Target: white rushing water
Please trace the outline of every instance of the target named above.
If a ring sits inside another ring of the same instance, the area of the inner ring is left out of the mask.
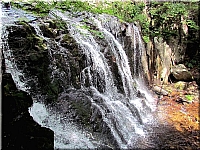
[[[1,7],[0,5],[1,11],[1,35],[0,33],[2,41],[1,42],[1,46],[4,51],[3,52],[5,60],[5,64],[6,70],[7,73],[11,73],[13,79],[18,89],[25,91],[28,91],[29,89],[26,84],[22,70],[19,70],[15,61],[12,51],[9,47],[8,40],[8,32],[6,28],[10,26],[15,26],[15,22],[20,20],[24,19],[27,21],[36,19],[33,16],[26,13],[22,10],[17,9],[13,8],[7,8],[3,7],[3,5],[0,1]],[[11,31],[9,32],[12,32],[12,28],[10,29]]]
[[[90,137],[86,135],[88,134],[85,132],[83,132],[74,125],[69,122],[67,118],[63,118],[63,116],[59,114],[52,114],[51,111],[48,110],[44,104],[35,102],[31,108],[29,108],[29,112],[36,122],[40,124],[42,127],[46,127],[54,131],[54,148],[57,149],[92,149],[96,148],[89,139]]]
[[[133,86],[133,82],[134,83],[130,69],[130,68],[127,55],[126,54],[122,47],[122,46],[115,38],[111,33],[104,28],[102,27],[101,22],[94,18],[94,20],[101,32],[102,31],[104,34],[106,39],[110,45],[110,47],[116,59],[116,61],[121,78],[123,83],[123,87],[127,98],[133,99],[135,98],[134,93],[135,95],[135,90]]]
[[[0,52],[0,90],[2,91],[1,87],[2,89],[2,57],[3,59],[2,54],[2,49]],[[2,20],[1,22],[2,14],[2,5],[0,2],[0,36],[1,38],[2,32]],[[2,123],[2,109],[0,111],[0,129],[2,132],[2,125],[1,127]],[[2,47],[2,39],[0,38],[0,47]],[[2,108],[2,100],[0,102],[0,108]],[[2,144],[0,140],[0,149],[2,149]],[[2,92],[0,92],[0,97],[2,97]],[[0,131],[0,137],[2,137],[2,133]]]
[[[41,126],[46,127],[54,131],[54,148],[57,149],[93,149],[97,147],[92,143],[94,143],[98,146],[98,142],[94,140],[90,141],[89,138],[90,140],[91,135],[87,133],[87,132],[77,128],[75,125],[69,122],[69,119],[55,111],[51,111],[50,109],[47,109],[45,105],[41,103],[35,102],[31,108],[29,108],[29,112],[30,114],[36,122],[40,124]],[[38,36],[39,36],[46,40],[48,44],[47,45],[51,43],[50,39],[43,36],[43,35],[39,27],[36,23],[30,23],[30,24],[35,30]],[[59,49],[61,54],[62,52],[63,54],[63,49]]]

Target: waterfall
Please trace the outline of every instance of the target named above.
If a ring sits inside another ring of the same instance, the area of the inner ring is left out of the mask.
[[[94,18],[94,20],[98,27],[104,34],[106,39],[110,45],[112,51],[116,59],[116,62],[121,76],[126,97],[130,99],[134,99],[135,97],[134,95],[136,91],[135,90],[133,86],[134,82],[132,78],[132,74],[131,73],[127,56],[124,50],[123,49],[121,44],[117,41],[113,35],[104,28],[103,28],[101,24],[98,20]]]
[[[109,31],[102,27],[100,21],[94,18],[94,24],[103,32],[105,39],[109,44],[109,46],[116,59],[117,66],[123,83],[123,87],[125,92],[124,96],[118,92],[113,80],[113,76],[109,66],[104,55],[100,50],[100,47],[94,39],[89,30],[82,28],[83,25],[78,22],[74,22],[75,19],[70,19],[66,13],[62,13],[58,11],[54,11],[53,14],[60,17],[63,20],[67,22],[69,31],[71,35],[77,42],[81,47],[84,53],[87,57],[87,67],[82,70],[83,83],[82,88],[84,91],[84,83],[86,78],[88,78],[92,92],[103,100],[100,105],[92,101],[93,105],[99,109],[102,115],[103,120],[109,127],[113,135],[117,141],[121,148],[127,148],[128,141],[133,138],[133,133],[135,133],[139,136],[145,136],[141,122],[145,121],[145,116],[140,116],[144,110],[143,106],[142,99],[135,97],[136,91],[133,85],[135,81],[132,77],[127,56],[121,45]],[[104,82],[99,82],[103,84],[98,85],[95,78],[97,73],[101,75],[97,76]],[[103,92],[98,90],[99,86],[104,87]],[[131,110],[135,108],[137,110]]]
[[[38,36],[46,41],[49,57],[51,61],[48,67],[52,70],[51,74],[51,78],[53,81],[55,76],[59,76],[62,81],[63,92],[58,94],[61,97],[57,98],[62,101],[62,95],[75,98],[77,93],[81,93],[91,102],[91,108],[94,108],[100,112],[102,121],[109,129],[117,144],[117,147],[123,149],[131,148],[133,143],[142,144],[141,139],[146,139],[148,133],[144,130],[145,124],[151,122],[152,117],[148,110],[152,108],[153,99],[146,88],[142,81],[142,74],[140,74],[140,65],[137,65],[142,54],[142,41],[138,29],[133,25],[134,33],[133,37],[134,41],[134,58],[136,61],[136,67],[132,74],[129,63],[128,57],[121,44],[110,31],[107,30],[102,24],[100,17],[92,17],[92,24],[97,27],[100,32],[104,35],[104,39],[108,44],[108,48],[110,52],[116,60],[115,60],[119,75],[122,82],[123,92],[120,91],[115,83],[114,73],[111,69],[109,62],[105,55],[101,50],[100,46],[92,34],[90,30],[84,28],[84,23],[79,21],[71,16],[67,13],[62,13],[54,9],[50,14],[50,18],[59,18],[67,24],[67,29],[69,33],[78,44],[81,52],[86,56],[82,70],[80,70],[80,78],[81,86],[78,90],[73,86],[70,80],[72,76],[67,57],[68,51],[66,48],[62,47],[60,43],[44,36],[37,22],[28,23],[33,28]],[[92,134],[76,125],[72,120],[69,115],[62,114],[51,106],[46,107],[43,102],[43,95],[42,97],[39,92],[37,95],[32,95],[35,99],[32,107],[28,110],[33,119],[42,126],[51,129],[54,133],[54,139],[55,149],[73,149],[78,148],[91,149],[100,148],[104,145],[103,141],[94,138]],[[3,52],[5,56],[6,64],[6,68],[13,68],[10,72],[12,75],[18,88],[22,90],[27,91],[26,79],[23,75],[23,71],[21,71],[17,68],[15,60],[13,60],[12,51],[9,47],[6,28],[1,36],[4,40],[3,47]],[[63,66],[67,66],[61,71],[57,65],[55,54],[63,55]],[[137,97],[137,92],[139,89],[146,97]],[[72,89],[76,92],[67,93],[67,91]],[[113,144],[106,143],[108,147],[113,147]],[[141,78],[141,80],[134,79],[134,74],[137,78]],[[57,47],[55,51],[52,45],[53,45]],[[133,147],[139,148],[138,144]],[[69,80],[70,84],[66,81]]]
[[[146,99],[146,104],[151,110],[155,110],[156,109],[155,105],[151,105],[154,103],[154,99],[147,89],[144,82],[143,75],[144,72],[141,63],[142,65],[142,60],[143,54],[145,50],[145,49],[140,33],[138,28],[133,24],[132,27],[134,31],[133,33],[134,47],[134,67],[133,76],[135,81],[137,85],[138,90],[143,94],[145,95]],[[134,103],[134,101],[131,102]]]

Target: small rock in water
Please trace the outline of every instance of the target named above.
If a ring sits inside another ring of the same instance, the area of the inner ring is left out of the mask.
[[[144,98],[146,96],[138,90],[137,95],[137,97],[142,98]]]

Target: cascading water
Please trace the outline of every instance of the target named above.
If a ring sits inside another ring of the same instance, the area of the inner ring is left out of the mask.
[[[133,34],[134,46],[134,68],[133,75],[134,81],[135,81],[137,85],[137,89],[144,94],[147,101],[146,105],[153,110],[157,109],[156,108],[155,105],[151,105],[154,103],[154,99],[150,93],[148,91],[145,85],[144,80],[143,69],[141,65],[142,61],[142,57],[145,50],[144,44],[143,44],[139,30],[135,25],[132,25],[132,27],[134,30]],[[134,103],[133,100],[132,102]]]
[[[98,20],[94,18],[96,20],[94,20],[101,32],[102,31],[104,34],[106,39],[110,45],[112,51],[116,59],[116,61],[118,68],[119,71],[122,79],[124,91],[127,98],[132,99],[134,99],[135,95],[135,91],[136,92],[133,86],[134,81],[133,81],[130,69],[128,62],[128,60],[127,56],[120,43],[116,40],[114,36],[104,28],[103,28],[101,24]]]
[[[77,18],[70,17],[68,13],[62,13],[55,10],[50,13],[50,18],[58,17],[67,24],[67,26],[69,33],[80,46],[80,51],[86,56],[82,70],[80,70],[80,78],[81,86],[75,93],[67,93],[68,88],[76,90],[72,84],[66,85],[65,81],[63,81],[62,86],[64,89],[59,98],[62,102],[62,95],[66,94],[68,96],[72,95],[71,97],[75,99],[77,92],[84,93],[89,100],[92,108],[94,108],[100,112],[102,121],[109,129],[117,144],[117,147],[124,149],[141,147],[135,144],[142,144],[141,139],[146,139],[148,133],[144,130],[145,125],[150,121],[151,117],[150,113],[146,116],[146,111],[152,108],[153,99],[145,87],[142,82],[142,76],[140,72],[138,64],[134,70],[136,77],[141,79],[141,80],[136,80],[132,75],[129,64],[128,57],[122,46],[116,38],[103,26],[101,21],[103,16],[91,17],[92,24],[98,28],[101,33],[103,33],[104,39],[108,44],[108,49],[115,59],[119,75],[122,82],[123,92],[120,92],[116,84],[112,69],[108,62],[109,62],[105,55],[101,50],[100,46],[95,39],[89,30],[84,28],[84,23],[80,23]],[[29,110],[30,115],[42,126],[49,128],[54,131],[54,142],[56,149],[71,149],[78,148],[93,149],[99,147],[101,148],[104,143],[92,137],[92,133],[87,133],[85,129],[81,129],[72,123],[68,115],[63,114],[56,110],[51,106],[46,107],[42,102],[43,97],[38,95],[32,95],[35,99],[33,106]],[[37,22],[33,22],[28,24],[35,29],[36,35],[46,41],[49,56],[51,60],[49,67],[52,71],[51,76],[53,81],[55,76],[59,76],[61,78],[65,76],[65,79],[70,81],[73,75],[71,74],[70,67],[66,67],[66,70],[60,71],[57,65],[55,54],[59,54],[65,58],[62,65],[68,65],[67,54],[67,49],[61,46],[60,43],[44,36]],[[26,79],[20,80],[19,76],[23,76],[23,72],[18,72],[15,60],[9,62],[9,58],[12,59],[12,50],[10,50],[7,41],[6,28],[1,36],[4,38],[3,51],[5,58],[7,71],[11,69],[10,73],[12,74],[14,80],[19,89],[26,91],[29,91],[23,87],[25,87]],[[133,25],[134,34],[133,36],[135,47],[134,56],[136,65],[141,60],[138,60],[142,53],[141,52],[142,41],[137,28]],[[146,97],[140,98],[136,96],[139,89]],[[51,48],[53,44],[58,48],[54,50]],[[108,143],[107,146],[115,147],[116,146]],[[16,10],[15,16],[18,11]]]
[[[142,128],[141,122],[145,121],[146,116],[139,116],[143,113],[137,113],[138,110],[140,112],[145,111],[141,99],[136,98],[136,90],[133,85],[135,81],[133,80],[128,62],[127,56],[121,45],[109,31],[102,27],[100,21],[94,18],[94,22],[97,26],[103,33],[106,40],[109,44],[109,46],[116,60],[119,72],[122,79],[125,96],[124,96],[117,91],[117,87],[114,85],[113,76],[105,57],[100,50],[100,46],[98,45],[89,31],[81,27],[81,24],[72,20],[65,14],[55,11],[53,14],[60,17],[68,23],[68,28],[71,35],[80,45],[87,57],[88,63],[86,68],[84,68],[82,72],[83,82],[84,83],[86,77],[89,79],[90,87],[94,93],[94,94],[103,99],[100,106],[96,102],[94,105],[99,109],[102,115],[103,120],[109,127],[115,139],[121,148],[127,148],[127,144],[133,136],[133,132],[141,136],[145,134]],[[94,80],[96,72],[99,74],[100,80],[104,81],[102,85],[97,84],[95,78]],[[103,92],[99,92],[98,88],[103,86],[104,88]],[[84,73],[87,69],[87,75]],[[140,44],[143,42],[139,40]],[[84,90],[84,85],[83,85],[82,89]],[[135,108],[137,110],[131,110]],[[126,115],[123,113],[126,112]],[[105,113],[108,111],[109,113]]]

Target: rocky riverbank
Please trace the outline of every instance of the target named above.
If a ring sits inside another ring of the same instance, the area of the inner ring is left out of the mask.
[[[179,87],[181,86],[177,86],[179,82],[175,83],[172,83],[161,87],[167,91],[168,91],[168,95],[158,97],[158,105],[157,109],[159,116],[160,123],[164,125],[165,127],[162,132],[163,132],[162,134],[158,132],[158,137],[159,141],[162,141],[160,145],[161,148],[166,149],[200,149],[200,145],[199,140],[200,140],[199,119],[199,88],[195,81],[191,82],[186,82],[184,83],[188,85],[184,88]],[[165,136],[162,136],[163,134],[164,133]],[[185,82],[180,82],[183,83]]]

